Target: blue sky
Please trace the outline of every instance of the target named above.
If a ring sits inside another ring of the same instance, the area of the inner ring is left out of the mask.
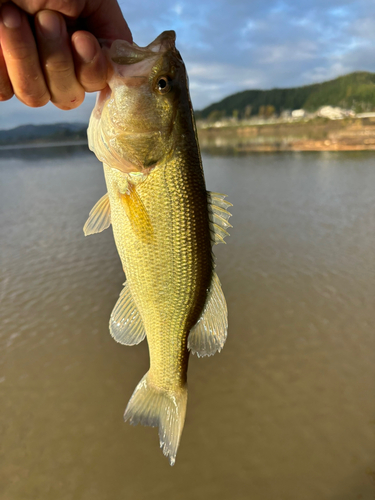
[[[189,75],[191,92],[194,108],[199,109],[232,93],[251,88],[292,87],[327,80],[355,70],[375,71],[375,2],[370,0],[202,0],[198,2],[162,0],[142,0],[135,2],[120,0],[120,4],[138,45],[148,45],[162,30],[173,29],[177,32],[177,45],[185,61]],[[87,121],[95,100],[95,95],[87,95],[84,104],[75,111],[63,112],[49,104],[43,108],[29,109],[15,99],[0,104],[0,130],[24,123],[50,123],[54,121]]]

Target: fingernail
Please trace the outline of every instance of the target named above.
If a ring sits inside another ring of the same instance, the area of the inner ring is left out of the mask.
[[[61,26],[60,17],[56,14],[54,12],[45,10],[40,12],[37,17],[38,22],[40,30],[44,38],[51,39],[51,40],[59,38],[61,35]]]
[[[77,53],[84,63],[91,63],[96,55],[96,48],[94,42],[88,36],[82,35],[77,35],[74,40],[74,46]]]
[[[22,20],[20,12],[17,8],[12,5],[8,3],[4,4],[1,10],[1,14],[2,20],[4,25],[8,28],[14,29],[15,28],[19,28],[21,25]]]

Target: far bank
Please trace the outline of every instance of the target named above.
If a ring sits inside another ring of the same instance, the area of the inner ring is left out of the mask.
[[[202,150],[212,151],[217,150],[225,150],[237,152],[250,152],[254,151],[263,152],[288,151],[348,151],[375,150],[375,117],[368,118],[349,118],[341,120],[333,120],[318,118],[308,121],[300,121],[285,123],[244,124],[240,122],[229,126],[219,127],[212,126],[198,129],[199,140]]]

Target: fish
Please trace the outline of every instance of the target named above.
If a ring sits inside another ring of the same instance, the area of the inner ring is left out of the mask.
[[[204,175],[185,65],[175,45],[175,31],[165,31],[145,48],[117,39],[106,52],[111,67],[107,87],[99,94],[89,122],[88,133],[89,147],[103,164],[107,192],[94,206],[84,227],[85,235],[98,233],[112,225],[114,239],[127,279],[110,316],[109,329],[114,340],[125,345],[137,345],[146,338],[149,346],[150,367],[133,392],[124,414],[125,421],[159,428],[160,447],[172,466],[175,462],[185,420],[187,400],[187,373],[189,354],[193,353],[200,357],[212,355],[223,348],[227,335],[227,307],[219,279],[216,273],[212,246],[223,242],[228,233],[231,203],[226,200],[226,195],[206,190]]]

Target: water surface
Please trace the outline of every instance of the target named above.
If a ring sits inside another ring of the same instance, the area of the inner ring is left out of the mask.
[[[128,348],[115,343],[108,333],[108,318],[125,280],[110,230],[84,239],[82,227],[91,208],[105,192],[102,167],[84,147],[58,147],[0,152],[0,408],[0,500],[8,500],[245,499],[264,500],[373,500],[375,492],[375,374],[374,309],[375,287],[375,155],[371,153],[276,154],[235,157],[203,157],[208,189],[227,193],[234,204],[231,235],[226,246],[216,246],[217,269],[227,299],[229,311],[229,337],[223,352],[213,358],[191,358],[189,369],[189,397],[186,423],[175,467],[171,468],[159,449],[156,430],[124,424],[121,417],[131,393],[148,368],[147,344]]]

